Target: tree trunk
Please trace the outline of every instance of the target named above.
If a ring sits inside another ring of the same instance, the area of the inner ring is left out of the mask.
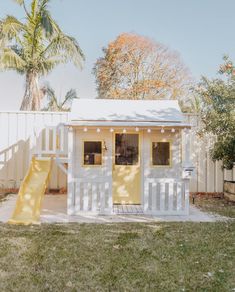
[[[20,110],[26,110],[33,111],[40,110],[41,93],[39,88],[38,81],[39,78],[37,73],[33,72],[27,72],[26,76],[26,80],[25,91],[22,103],[21,104]]]

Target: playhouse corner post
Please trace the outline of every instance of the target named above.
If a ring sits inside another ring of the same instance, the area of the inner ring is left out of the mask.
[[[187,178],[186,177],[190,179],[192,176],[194,169],[194,168],[191,157],[191,151],[190,134],[190,129],[184,129],[183,132],[183,138],[182,142],[183,146],[183,157],[182,161],[183,173],[183,178]]]
[[[184,145],[184,159],[183,163],[186,167],[186,165],[190,165],[191,164],[190,155],[190,136],[189,129],[184,129],[183,131],[184,141],[183,139]]]
[[[70,127],[68,131],[68,174],[67,179],[68,185],[67,204],[67,214],[69,215],[73,215],[74,213],[74,196],[75,192],[74,187],[74,182],[73,165],[74,141],[74,131],[72,127]]]
[[[190,180],[189,178],[185,178],[184,180],[185,190],[185,215],[189,215],[189,196],[190,198],[189,187]]]
[[[190,195],[189,188],[190,180],[192,177],[192,176],[194,169],[191,159],[191,155],[190,134],[190,129],[184,129],[183,131],[184,141],[183,139],[184,147],[184,158],[182,162],[183,172],[182,176],[183,176],[184,183],[185,187],[185,208],[186,214],[184,215],[188,215],[189,213],[189,199]]]

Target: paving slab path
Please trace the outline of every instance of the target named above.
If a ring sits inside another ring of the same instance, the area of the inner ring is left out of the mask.
[[[66,223],[70,222],[85,223],[107,223],[130,222],[212,222],[229,220],[229,218],[217,215],[210,214],[205,212],[203,212],[191,204],[190,207],[189,216],[151,216],[142,214],[140,215],[105,215],[107,216],[85,214],[73,216],[66,215],[66,205],[67,195],[45,195],[42,208],[41,215],[41,223]],[[11,216],[15,206],[17,195],[9,195],[4,201],[0,202],[0,222],[7,222]]]

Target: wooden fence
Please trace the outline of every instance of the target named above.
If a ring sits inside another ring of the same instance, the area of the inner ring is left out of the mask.
[[[61,123],[68,121],[68,113],[48,112],[19,112],[0,112],[0,188],[18,188],[25,175],[29,165],[30,155],[32,151],[32,143],[36,133],[45,131],[49,133],[50,127],[54,127]],[[186,117],[193,127],[191,133],[191,156],[196,168],[194,176],[190,183],[190,192],[223,192],[223,180],[235,180],[235,168],[230,171],[222,170],[220,162],[213,162],[209,156],[209,146],[211,142],[209,138],[199,139],[197,132],[199,120],[197,115],[188,114]],[[66,187],[66,175],[53,163],[49,188],[61,188]],[[55,137],[52,135],[52,141],[55,145]],[[35,143],[43,142],[40,140]]]
[[[223,180],[235,180],[235,167],[231,170],[223,170],[222,165],[220,161],[213,162],[210,158],[209,150],[212,140],[210,137],[205,137],[202,139],[199,138],[197,133],[200,125],[200,121],[198,115],[192,114],[187,114],[186,117],[188,121],[192,126],[190,137],[190,144],[191,148],[190,151],[192,160],[195,167],[195,172],[193,177],[190,182],[190,192],[209,192],[207,193],[216,192],[223,192]],[[184,142],[183,145],[184,148]]]
[[[0,112],[0,184],[0,188],[18,188],[25,175],[29,165],[30,155],[32,150],[32,146],[36,134],[48,127],[56,126],[60,123],[66,122],[68,118],[68,113],[48,112],[28,112],[18,111],[16,112]],[[66,186],[66,175],[53,163],[49,188],[62,188]],[[35,142],[39,144],[39,141]]]

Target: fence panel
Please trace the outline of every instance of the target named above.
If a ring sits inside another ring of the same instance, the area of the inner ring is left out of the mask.
[[[235,180],[235,165],[233,170],[223,170],[221,162],[213,162],[210,157],[209,153],[209,149],[212,142],[209,137],[200,138],[197,134],[200,124],[198,115],[194,114],[185,114],[186,118],[188,122],[192,125],[191,134],[191,158],[196,168],[194,175],[190,183],[190,192],[216,192],[220,193],[223,192],[223,180]],[[184,145],[181,146],[184,147]]]
[[[33,140],[36,132],[38,133],[48,127],[54,127],[63,122],[67,122],[68,118],[68,113],[50,112],[32,112],[18,111],[16,112],[0,112],[0,127],[1,131],[0,148],[0,187],[5,188],[19,188],[20,184],[24,177],[27,171],[33,150]],[[53,164],[51,176],[52,178],[49,186],[55,188],[62,187],[66,187],[66,177],[57,166]]]

